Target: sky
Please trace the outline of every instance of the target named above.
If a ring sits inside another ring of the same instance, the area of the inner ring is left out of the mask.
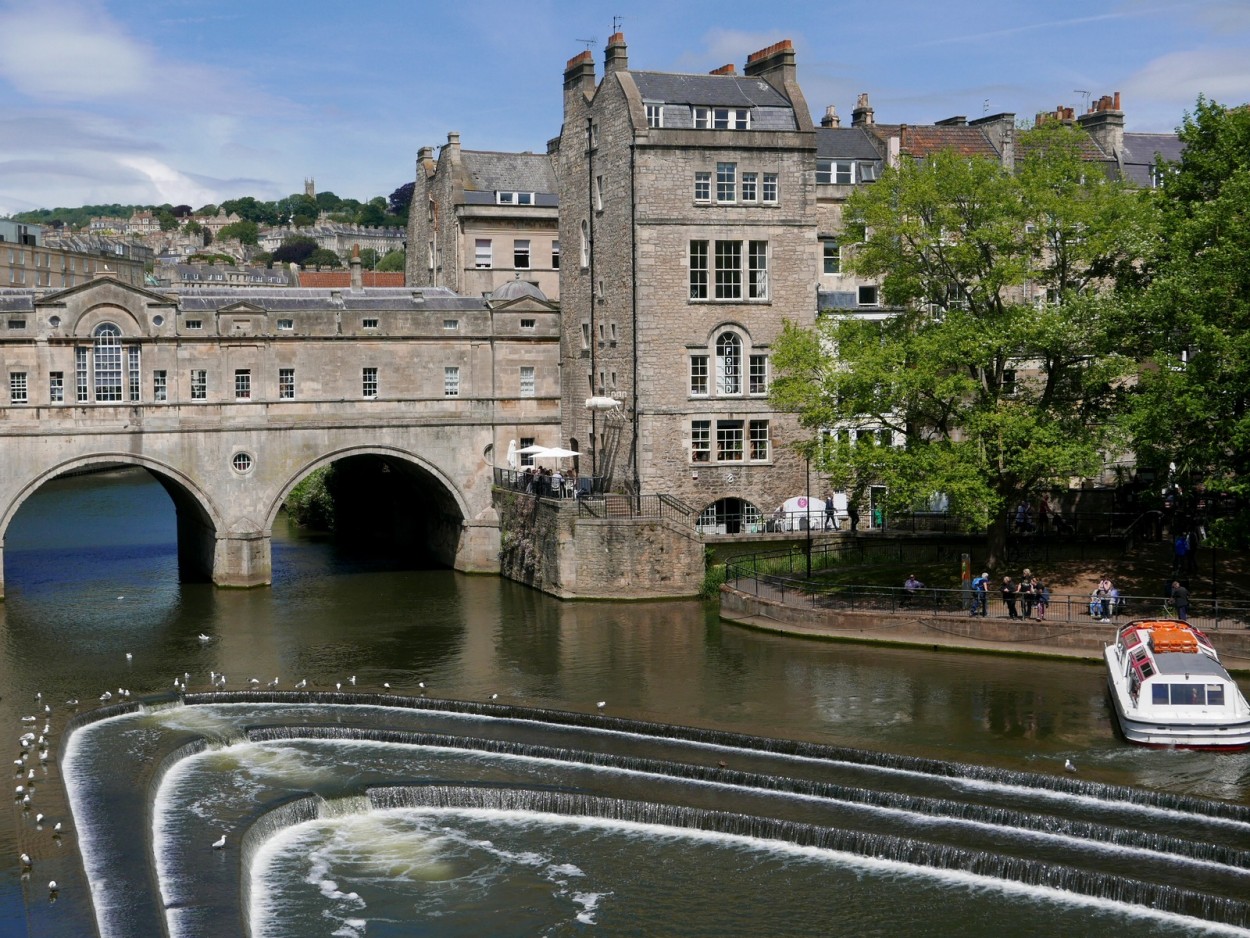
[[[364,201],[413,180],[417,148],[444,144],[449,131],[460,131],[465,149],[542,152],[560,129],[563,68],[567,60],[590,47],[601,75],[604,46],[619,15],[632,69],[702,73],[733,62],[741,73],[747,54],[786,37],[795,45],[799,80],[815,121],[834,103],[847,124],[858,93],[868,92],[878,123],[928,123],[951,116],[1011,112],[1024,119],[1064,104],[1084,111],[1087,101],[1120,90],[1128,131],[1172,132],[1200,95],[1228,105],[1250,101],[1250,0],[902,0],[746,3],[739,0],[602,3],[592,0],[434,2],[409,0],[0,0],[0,216],[30,209],[110,203],[203,205],[247,195],[270,201],[301,190],[309,177],[319,190]]]

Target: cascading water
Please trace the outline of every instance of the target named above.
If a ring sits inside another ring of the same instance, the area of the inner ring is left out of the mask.
[[[1015,919],[1023,895],[1035,920],[1070,933],[1104,931],[1131,918],[1138,933],[1209,927],[1250,928],[1250,811],[1244,807],[1049,776],[597,716],[462,702],[374,695],[239,692],[187,696],[184,706],[129,713],[79,728],[65,759],[84,850],[101,935],[297,935],[280,922],[337,921],[343,934],[410,934],[416,920],[427,934],[532,933],[596,924],[611,934],[614,923],[698,907],[706,921],[682,934],[806,934],[843,905],[827,892],[831,876],[878,911],[856,910],[861,930],[888,927],[901,908],[922,908],[936,931],[944,922],[968,934],[990,933]],[[115,752],[152,770],[125,779],[134,797],[118,800],[123,784],[88,763]],[[748,908],[734,896],[706,904],[707,883],[725,879],[760,891]],[[118,879],[117,859],[136,856],[136,830],[151,831],[150,862]],[[536,920],[510,917],[506,909],[548,883]],[[155,882],[151,902],[124,902],[113,889],[136,890]],[[639,890],[672,893],[651,910]],[[209,847],[224,832],[229,848]],[[417,918],[395,923],[399,908]]]

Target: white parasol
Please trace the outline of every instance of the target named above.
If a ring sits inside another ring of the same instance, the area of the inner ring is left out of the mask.
[[[506,456],[506,464],[508,468],[514,470],[518,467],[519,459],[517,448],[516,440],[512,439],[509,443]]]

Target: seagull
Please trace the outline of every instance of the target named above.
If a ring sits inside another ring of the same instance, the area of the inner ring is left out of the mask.
[[[304,689],[307,685],[307,679],[302,679],[294,686],[298,689]]]
[[[268,683],[268,687],[272,689],[277,688],[279,684],[279,679],[276,675],[272,681]]]
[[[1074,773],[1078,771],[1074,763],[1069,759],[1065,759],[1064,768],[1067,772]]]
[[[56,822],[53,828],[53,832],[54,836],[58,836],[62,830],[62,822]]]
[[[336,691],[341,691],[342,686],[341,682],[336,682]]]
[[[224,848],[226,841],[226,835],[223,833],[217,840],[212,843],[212,848],[218,850]]]
[[[50,893],[56,893],[58,889],[57,882],[54,880],[50,880],[48,886]]]
[[[36,813],[36,823],[41,824],[45,816],[41,813]]]
[[[606,701],[601,700],[596,703],[596,707],[599,709],[603,709],[606,705]]]
[[[424,690],[426,686],[426,684],[422,681],[423,682],[418,682],[418,686],[419,688]]]
[[[132,661],[133,659],[133,654],[129,652],[128,651],[125,655],[127,661]]]
[[[76,698],[71,698],[66,701],[66,705],[72,707],[77,707],[80,701]]]
[[[384,689],[388,690],[392,687],[391,686],[388,681],[383,684]]]
[[[493,693],[489,696],[491,700],[494,700],[498,698],[498,693]]]
[[[24,869],[30,869],[32,866],[32,862],[30,856],[26,853],[22,853],[20,856],[20,861]]]
[[[348,680],[351,685],[355,686],[357,680],[356,675],[352,675]]]
[[[198,640],[203,643],[209,642],[212,640],[211,637],[201,632],[198,636]]]
[[[252,677],[254,678],[249,679],[249,683],[255,686],[261,684],[258,678]]]
[[[32,715],[21,716],[21,722],[26,723],[34,723],[36,720],[36,716]]]

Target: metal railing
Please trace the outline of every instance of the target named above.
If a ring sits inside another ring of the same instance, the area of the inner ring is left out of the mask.
[[[970,589],[907,588],[848,584],[826,584],[780,573],[751,572],[749,565],[732,561],[727,564],[726,583],[740,591],[795,607],[908,615],[1010,617],[1010,609],[998,590],[980,594]],[[1043,610],[1034,598],[1019,594],[1014,604],[1018,618],[1054,623],[1076,624],[1093,622],[1112,625],[1140,618],[1158,617],[1175,618],[1176,610],[1164,597],[1122,595],[1104,611],[1102,602],[1087,595],[1052,593]],[[1199,628],[1209,631],[1250,628],[1250,604],[1192,597],[1187,612],[1187,621]],[[805,564],[805,555],[799,551],[796,556]]]
[[[579,475],[574,479],[566,479],[562,475],[558,486],[553,484],[554,477],[525,470],[515,470],[493,467],[494,486],[545,498],[578,498],[603,493],[604,479],[599,477]]]
[[[665,519],[689,523],[694,512],[690,506],[669,495],[656,495],[634,496],[619,494],[604,494],[578,498],[578,509],[581,514],[596,518]]]

